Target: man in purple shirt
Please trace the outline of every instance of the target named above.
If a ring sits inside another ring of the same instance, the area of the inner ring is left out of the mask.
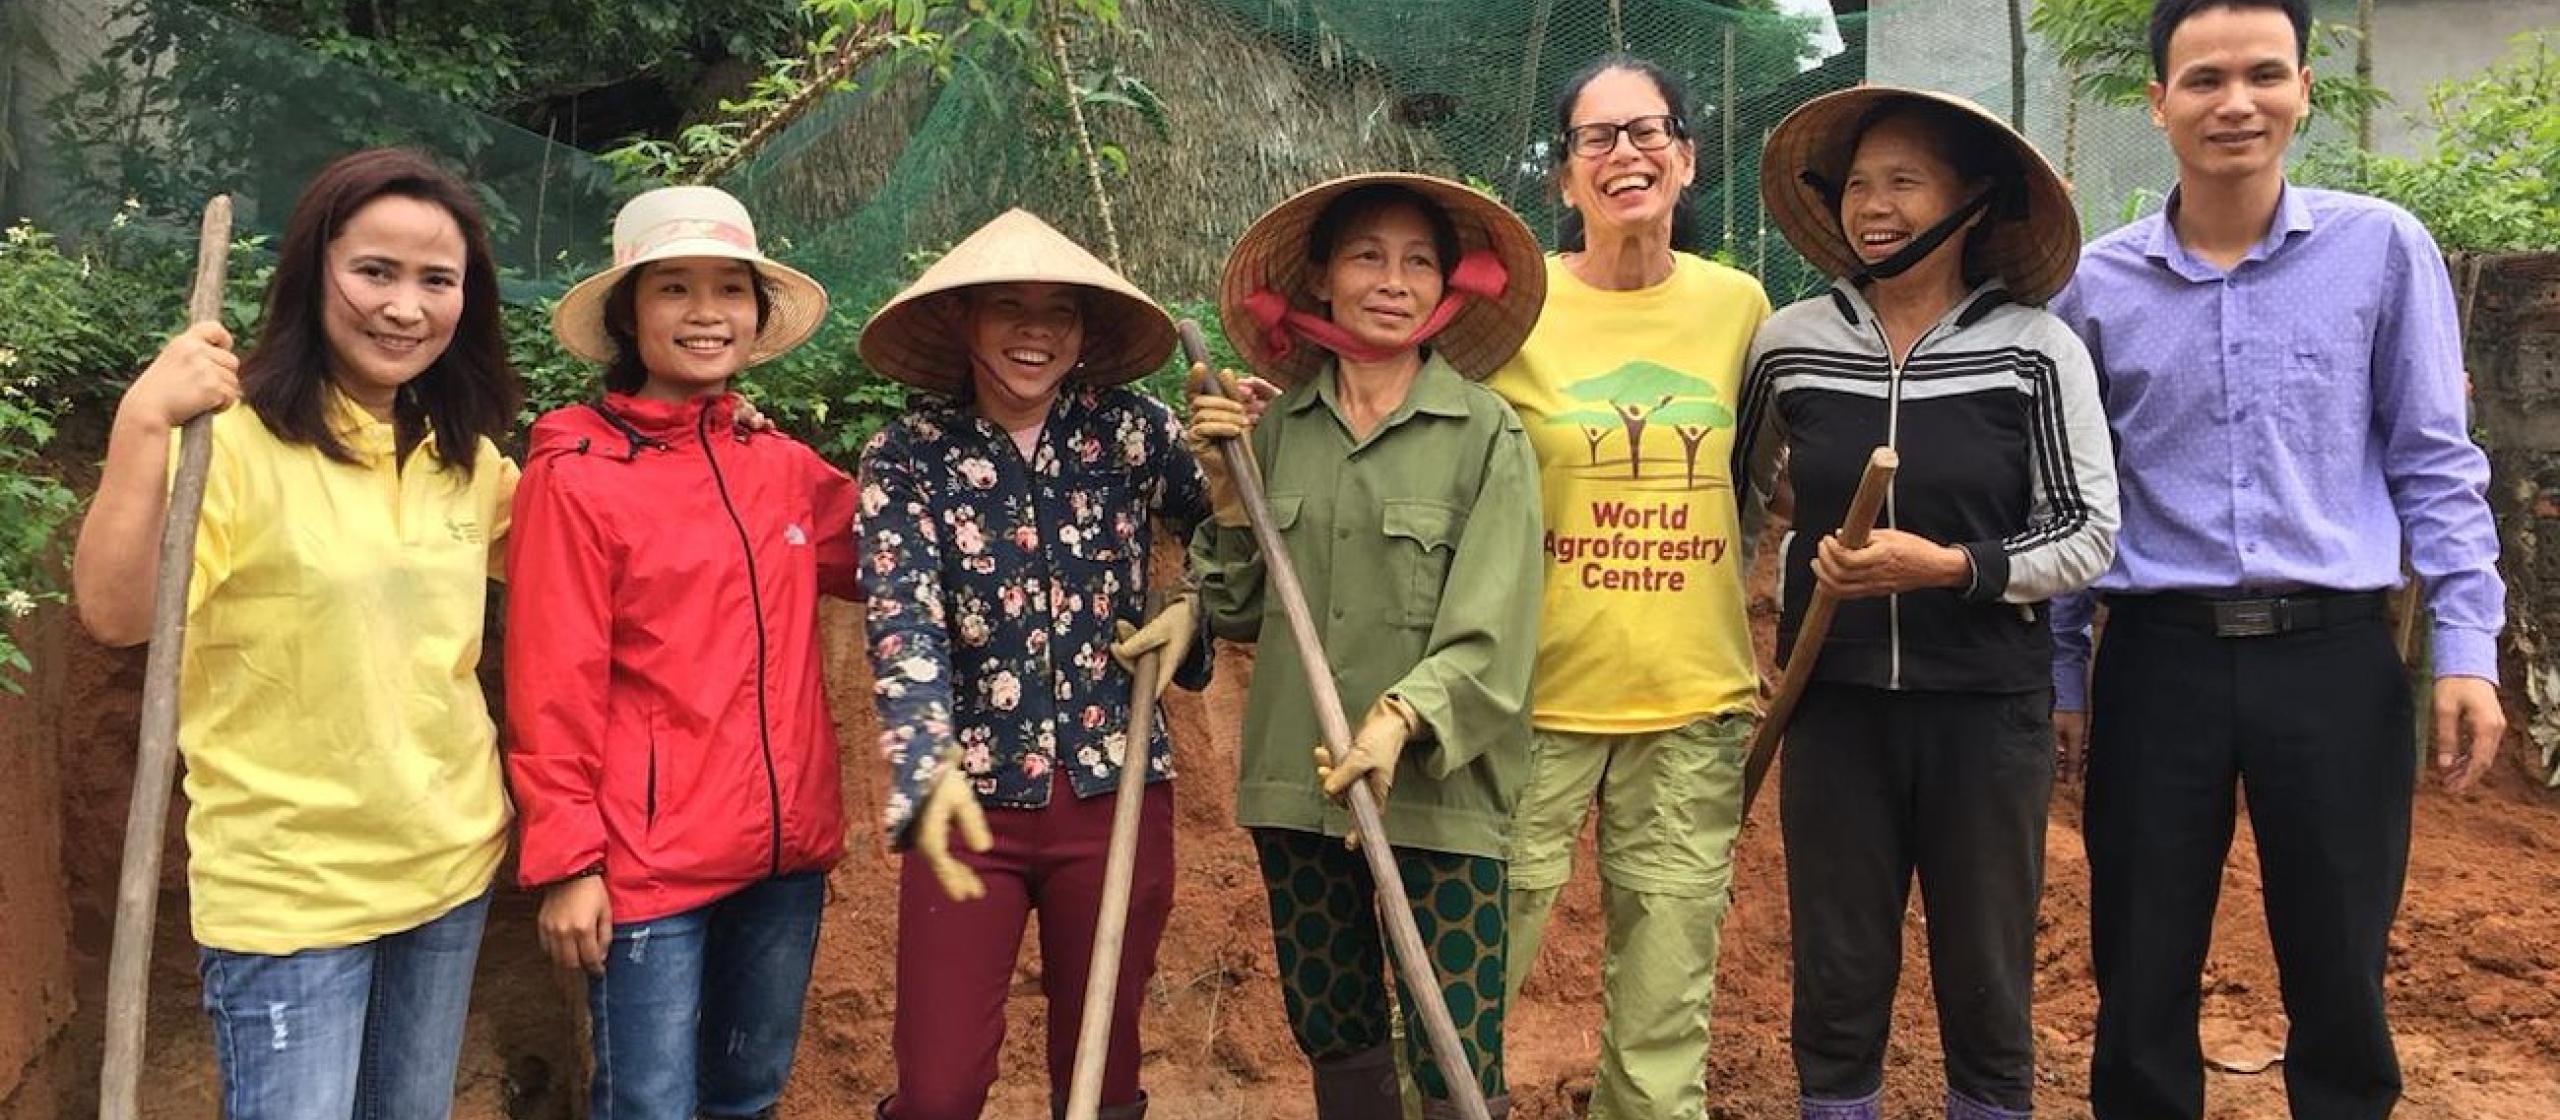
[[[2447,274],[2431,237],[2409,214],[2376,199],[2287,185],[2281,157],[2309,103],[2305,0],[2155,0],[2150,27],[2152,115],[2179,162],[2179,182],[2164,211],[2088,245],[2072,285],[2051,307],[2082,336],[2096,362],[2118,450],[2123,523],[2114,564],[2093,589],[2110,607],[2104,650],[2090,679],[2087,596],[2055,605],[2055,720],[2066,769],[2088,742],[2084,827],[2092,874],[2092,944],[2100,996],[2091,1094],[2098,1120],[2200,1118],[2199,984],[2239,789],[2245,787],[2290,1028],[2284,1074],[2295,1118],[2384,1118],[2398,1097],[2401,1077],[2384,1013],[2382,971],[2406,865],[2415,764],[2411,694],[2385,624],[2382,591],[2398,582],[2404,540],[2432,615],[2435,761],[2453,791],[2484,774],[2506,729],[2496,690],[2495,637],[2505,618],[2484,456],[2467,438],[2459,338]]]

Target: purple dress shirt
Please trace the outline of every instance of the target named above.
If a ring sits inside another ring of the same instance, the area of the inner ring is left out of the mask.
[[[2498,679],[2495,640],[2505,614],[2496,532],[2486,501],[2487,460],[2469,438],[2458,322],[2446,268],[2430,234],[2405,210],[2365,196],[2286,185],[2267,236],[2227,273],[2189,253],[2166,218],[2180,202],[2085,246],[2075,278],[2050,307],[2083,338],[2096,364],[2118,455],[2122,522],[2114,564],[2092,587],[2098,593],[2261,594],[2303,589],[2376,590],[2399,584],[2404,533],[2413,569],[2426,581],[2436,674]],[[2083,711],[2093,600],[2084,592],[2053,604],[2055,707]]]

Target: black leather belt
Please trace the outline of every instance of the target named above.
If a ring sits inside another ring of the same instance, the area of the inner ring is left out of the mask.
[[[2322,629],[2386,617],[2385,594],[2377,591],[2357,592],[2306,591],[2278,597],[2246,598],[2214,598],[2189,594],[2111,595],[2106,600],[2111,618],[2169,626],[2226,638],[2259,637]]]

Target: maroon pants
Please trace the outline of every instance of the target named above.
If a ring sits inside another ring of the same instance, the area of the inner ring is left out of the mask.
[[[1004,1012],[1027,916],[1039,913],[1042,988],[1048,1005],[1048,1070],[1054,1109],[1063,1109],[1072,1073],[1100,905],[1115,796],[1078,799],[1063,776],[1053,781],[1050,804],[1037,810],[990,808],[986,813],[995,843],[988,853],[954,852],[985,881],[987,897],[967,903],[950,902],[922,858],[906,858],[901,871],[894,1048],[899,1085],[882,1112],[888,1120],[977,1120],[994,1082],[1006,1023]],[[1104,1108],[1139,1099],[1139,1017],[1173,896],[1172,792],[1169,781],[1148,785],[1100,1100]]]

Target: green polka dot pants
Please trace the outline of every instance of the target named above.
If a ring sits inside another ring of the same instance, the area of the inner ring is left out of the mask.
[[[1302,1052],[1311,1060],[1343,1058],[1374,1048],[1390,1039],[1391,1009],[1383,982],[1390,954],[1374,906],[1375,890],[1363,855],[1317,833],[1257,828],[1251,831],[1269,897],[1279,979],[1292,1031]],[[1501,1063],[1506,939],[1506,865],[1501,860],[1414,849],[1398,849],[1395,856],[1423,943],[1429,951],[1464,1054],[1488,1098],[1506,1093]],[[1404,1057],[1425,1097],[1445,1101],[1451,1096],[1416,1017],[1407,1026]],[[1409,1006],[1412,997],[1399,976],[1395,998]]]

